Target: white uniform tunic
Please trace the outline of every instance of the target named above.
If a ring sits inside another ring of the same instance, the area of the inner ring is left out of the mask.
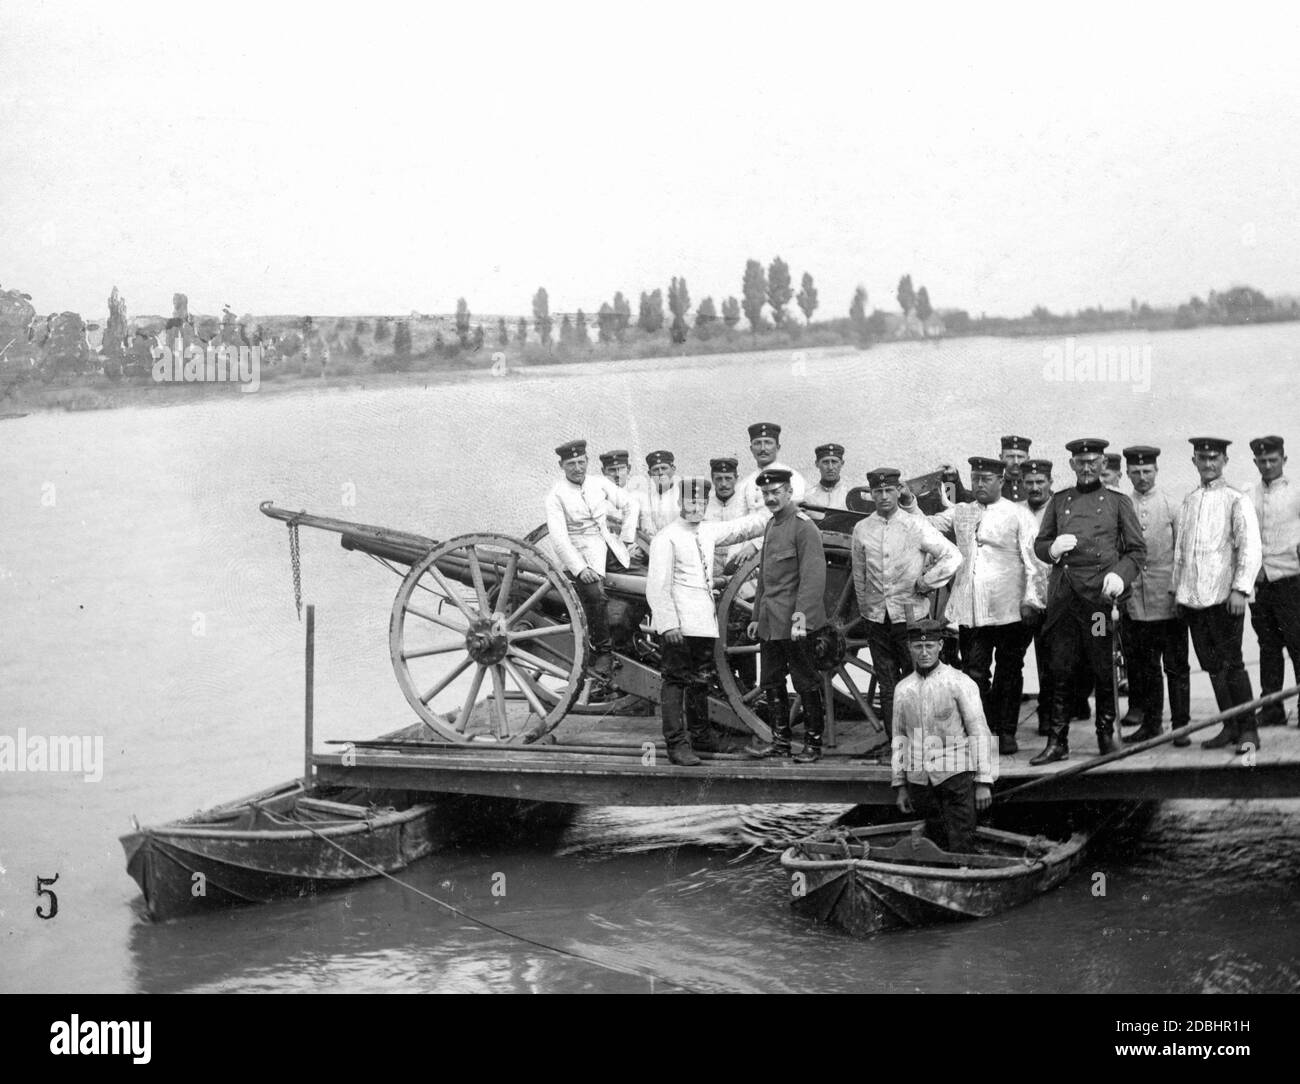
[[[962,503],[927,518],[936,529],[953,537],[963,559],[955,577],[944,617],[950,625],[973,627],[1004,625],[1021,621],[1021,605],[1044,610],[1045,600],[1040,593],[1041,580],[1033,548],[1038,529],[1026,505],[999,498],[990,504]]]
[[[820,480],[808,486],[803,501],[806,506],[838,510],[847,510],[847,495],[852,487],[842,478],[833,488],[828,490],[822,484]]]
[[[1262,566],[1262,544],[1256,513],[1249,497],[1220,478],[1200,485],[1184,498],[1175,527],[1174,556],[1171,577],[1177,604],[1197,609],[1206,609],[1226,601],[1233,590],[1249,597],[1253,593],[1257,576]]]
[[[717,637],[719,633],[712,587],[712,572],[716,547],[739,543],[762,535],[771,514],[764,510],[738,519],[691,524],[679,518],[659,532],[651,543],[645,596],[651,609],[654,630],[661,633],[677,627],[686,636]]]
[[[757,511],[764,508],[761,490],[758,486],[756,480],[761,471],[756,469],[738,483],[737,491],[744,496],[749,511]],[[785,470],[791,472],[791,486],[794,500],[798,502],[805,499],[807,487],[804,479],[800,473],[789,466],[779,462],[774,462],[761,470]]]
[[[715,490],[710,492],[704,515],[704,522],[725,522],[735,520],[751,514],[739,487],[725,503],[717,497]],[[721,569],[742,547],[743,543],[738,543],[718,550],[715,556],[715,575],[721,575]]]
[[[653,538],[663,529],[678,518],[680,514],[679,489],[675,479],[666,491],[660,492],[651,478],[646,489],[637,495],[639,509],[640,529],[647,538]]]
[[[1034,555],[1035,569],[1036,590],[1041,598],[1046,601],[1051,569],[1051,565],[1043,562]],[[1035,526],[1035,539],[1041,527],[1044,516],[1050,500],[1050,494],[1047,501],[1036,510],[1030,507],[1026,501],[1025,507],[1033,519]]]
[[[580,486],[563,479],[552,488],[545,498],[545,504],[549,537],[564,568],[576,576],[586,567],[604,576],[607,552],[612,551],[625,566],[628,562],[628,545],[635,541],[638,508],[635,499],[604,476],[588,476]],[[619,537],[615,537],[609,529],[607,518],[611,508],[622,512],[624,522]]]
[[[607,527],[616,534],[621,532],[624,523],[622,511],[612,506],[607,511]],[[639,495],[630,491],[627,486],[619,487],[612,480],[607,478],[610,483],[629,495],[636,502],[639,510],[641,502]]]

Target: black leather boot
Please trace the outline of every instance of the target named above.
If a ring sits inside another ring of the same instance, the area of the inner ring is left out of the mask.
[[[1054,688],[1050,706],[1047,744],[1043,751],[1028,762],[1033,767],[1069,758],[1068,738],[1069,718],[1067,705],[1070,698],[1068,683],[1062,681]]]
[[[792,733],[790,717],[788,696],[783,688],[779,693],[767,692],[766,697],[770,725],[773,736],[772,742],[765,743],[757,739],[745,748],[745,753],[754,758],[787,757],[791,754]]]
[[[692,748],[696,752],[718,752],[720,748],[719,735],[710,721],[708,713],[707,686],[700,682],[694,682],[686,688],[685,699],[686,724]]]
[[[1238,721],[1234,718],[1224,722],[1219,732],[1201,743],[1202,749],[1217,749],[1236,745]],[[1227,711],[1233,706],[1226,676],[1223,670],[1209,675],[1216,699],[1216,703],[1220,712]]]
[[[1122,737],[1123,744],[1130,745],[1158,737],[1163,733],[1161,720],[1148,717],[1142,721],[1141,726],[1135,731]]]
[[[1116,715],[1116,707],[1113,689],[1098,688],[1096,695],[1096,720],[1095,727],[1098,743],[1099,753],[1103,755],[1114,752],[1119,748],[1114,737],[1114,727]]]
[[[802,694],[804,731],[804,744],[801,752],[793,758],[796,763],[805,764],[817,762],[821,759],[824,724],[824,708],[820,691],[812,692],[806,691]]]
[[[702,762],[693,750],[689,741],[676,745],[668,746],[668,754],[670,762],[674,765],[692,767],[699,766]]]
[[[1168,679],[1171,720],[1171,728],[1176,730],[1187,725],[1190,721],[1190,675],[1170,675]],[[1179,738],[1175,738],[1172,744],[1181,747],[1190,746],[1192,738],[1186,736]]]
[[[619,694],[612,684],[613,657],[609,650],[595,652],[590,666],[589,703],[604,703],[618,698]]]
[[[1238,726],[1236,718],[1224,721],[1219,732],[1211,738],[1201,742],[1201,748],[1206,749],[1217,749],[1236,745],[1238,741]]]

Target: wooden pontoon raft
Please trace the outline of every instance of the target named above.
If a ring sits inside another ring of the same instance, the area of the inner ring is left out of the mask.
[[[669,764],[661,739],[659,647],[645,620],[644,572],[607,576],[607,590],[617,611],[612,703],[593,703],[587,665],[585,616],[571,585],[555,561],[543,526],[521,538],[479,532],[439,542],[425,536],[262,505],[262,514],[289,524],[294,554],[299,526],[338,533],[345,549],[373,557],[403,578],[391,610],[389,648],[395,676],[418,721],[375,740],[335,740],[331,752],[309,752],[306,770],[320,783],[422,793],[458,793],[576,804],[659,805],[832,802],[881,805],[893,803],[889,751],[850,573],[849,538],[854,524],[871,509],[851,502],[848,512],[808,511],[819,523],[827,561],[826,611],[840,636],[821,662],[827,711],[825,757],[820,763],[799,766],[788,760],[750,760],[739,751],[749,740],[769,737],[756,680],[757,644],[746,636],[757,556],[740,564],[719,596],[716,678],[708,700],[710,719],[728,738],[721,753],[703,754],[704,764],[690,769]],[[1248,756],[1152,743],[1129,747],[1080,773],[1096,745],[1091,726],[1082,722],[1074,724],[1072,759],[1034,768],[1027,761],[1043,744],[1030,725],[1021,725],[1019,755],[1001,758],[997,793],[1035,782],[1017,801],[1189,798],[1282,798],[1300,796],[1300,734],[1293,725],[1262,730],[1263,747]],[[923,507],[937,499],[938,472],[910,481]],[[1214,707],[1204,696],[1193,703],[1194,730],[1215,726]],[[1298,688],[1274,695],[1285,703],[1300,693]]]
[[[738,752],[745,739],[730,743],[738,751],[702,755],[703,765],[690,769],[669,764],[655,717],[610,717],[600,719],[576,718],[574,728],[558,727],[553,744],[538,747],[477,743],[466,745],[436,741],[436,736],[417,724],[375,741],[344,742],[311,757],[318,780],[334,784],[485,795],[593,805],[663,805],[797,803],[893,804],[894,798],[888,752],[864,755],[853,752],[852,733],[818,763],[802,766],[787,760],[753,760]],[[1176,748],[1166,744],[1078,774],[1054,778],[1091,760],[1096,745],[1090,725],[1075,723],[1072,759],[1036,768],[1026,762],[1042,747],[1030,720],[1020,730],[1021,753],[1000,759],[996,794],[1037,779],[1048,781],[1014,800],[1047,801],[1201,798],[1226,799],[1300,798],[1300,733],[1294,726],[1266,728],[1252,767],[1243,757],[1200,749],[1195,742],[1218,728],[1194,735],[1192,748]],[[1202,701],[1193,707],[1203,718],[1213,713],[1213,705]]]

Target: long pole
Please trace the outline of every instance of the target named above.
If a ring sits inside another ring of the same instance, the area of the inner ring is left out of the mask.
[[[308,603],[306,608],[307,612],[305,650],[305,734],[304,757],[304,787],[311,787],[313,770],[312,759],[314,740],[314,658],[315,612],[314,604]]]
[[[1099,766],[1117,761],[1188,735],[1231,718],[1250,713],[1262,707],[1282,702],[1289,698],[1300,695],[1300,684],[1281,691],[1262,696],[1202,720],[1194,722],[1161,735],[1116,751],[1093,758],[1041,776],[997,794],[994,800],[999,802],[1024,792],[1065,778],[1083,773]]]

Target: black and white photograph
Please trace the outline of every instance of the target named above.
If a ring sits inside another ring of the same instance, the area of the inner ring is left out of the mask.
[[[1300,446],[1300,13],[1276,4],[1210,11],[1147,5],[550,4],[321,6],[77,1],[0,8],[0,993],[151,996],[125,1005],[185,1006],[178,994],[855,994],[881,1040],[909,994],[1053,995],[937,1009],[1015,1024],[1054,1051],[1069,999],[1101,1014],[1077,1032],[1099,1058],[1247,1059],[1274,1036],[1255,1015],[1300,990],[1300,482],[1287,454]],[[53,999],[32,1042],[52,1056],[107,1054],[145,1064],[167,1025],[119,1026]],[[379,1020],[383,1001],[347,998],[348,1013]]]

